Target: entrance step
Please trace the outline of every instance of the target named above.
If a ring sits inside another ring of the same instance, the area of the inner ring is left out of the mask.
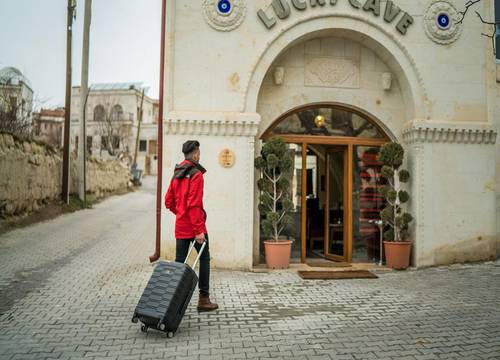
[[[311,266],[307,264],[297,263],[292,263],[288,269],[280,270],[275,270],[267,268],[266,264],[260,264],[253,267],[250,271],[257,273],[266,273],[279,271],[284,272],[311,271],[342,271],[357,270],[382,271],[392,271],[392,269],[386,267],[371,263],[351,263],[349,268],[343,267],[327,267]]]

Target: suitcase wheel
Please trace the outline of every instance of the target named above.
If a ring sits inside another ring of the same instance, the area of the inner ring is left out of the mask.
[[[132,323],[138,323],[138,319],[135,315],[132,319]]]
[[[174,336],[174,332],[168,332],[167,334],[167,338],[173,338]]]
[[[146,333],[148,329],[148,326],[144,325],[142,325],[141,328],[141,332]]]
[[[158,325],[158,329],[162,331],[165,331],[166,327],[164,323],[161,323]]]

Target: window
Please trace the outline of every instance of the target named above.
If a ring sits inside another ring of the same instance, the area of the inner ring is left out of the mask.
[[[272,130],[272,135],[302,135],[325,136],[351,137],[372,138],[385,138],[384,134],[371,122],[358,114],[345,109],[333,106],[328,106],[320,106],[305,108],[301,111],[297,111],[288,116],[278,123]]]
[[[97,105],[94,109],[94,121],[98,122],[102,122],[106,120],[105,119],[106,112],[103,106],[101,105]]]
[[[149,149],[148,154],[152,155],[156,155],[157,151],[157,141],[155,140],[149,140]]]
[[[106,136],[101,136],[101,148],[106,149],[107,149],[108,145],[108,140]]]
[[[87,153],[90,155],[92,155],[93,138],[92,136],[87,136],[87,143],[86,141]]]
[[[147,141],[145,140],[140,140],[139,146],[139,150],[140,152],[144,152],[147,151]]]
[[[123,118],[123,109],[121,105],[118,104],[114,106],[111,113],[111,120],[114,121],[121,121]]]
[[[10,105],[12,110],[16,109],[17,107],[17,97],[13,96],[10,96]]]
[[[113,136],[112,142],[113,148],[114,149],[119,149],[120,145],[120,137],[118,136]]]

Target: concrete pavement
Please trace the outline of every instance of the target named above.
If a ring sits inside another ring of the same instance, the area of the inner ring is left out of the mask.
[[[305,281],[291,272],[255,273],[214,271],[212,275],[213,293],[221,308],[218,312],[199,314],[195,311],[196,295],[175,338],[170,339],[158,332],[140,333],[139,325],[130,323],[132,312],[153,269],[147,258],[153,251],[155,202],[153,178],[148,178],[140,191],[106,200],[92,208],[0,236],[0,359],[293,359],[500,359],[500,262],[403,272],[379,273],[380,278],[373,280]]]

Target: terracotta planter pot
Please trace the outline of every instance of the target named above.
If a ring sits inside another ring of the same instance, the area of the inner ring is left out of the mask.
[[[386,265],[391,268],[401,270],[405,269],[409,267],[411,250],[411,242],[392,242],[384,241],[384,245],[386,260]]]
[[[277,242],[273,241],[264,241],[265,249],[265,255],[267,267],[271,269],[287,269],[289,266],[291,254],[291,247],[292,241],[286,240]]]

